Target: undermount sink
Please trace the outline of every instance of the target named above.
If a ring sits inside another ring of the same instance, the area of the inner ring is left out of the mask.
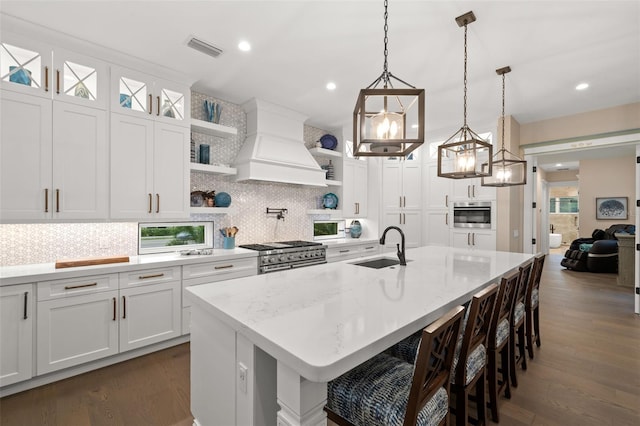
[[[397,265],[400,263],[398,259],[387,258],[385,257],[383,258],[378,258],[360,262],[353,263],[354,265],[361,266],[378,269],[383,268],[388,266]]]

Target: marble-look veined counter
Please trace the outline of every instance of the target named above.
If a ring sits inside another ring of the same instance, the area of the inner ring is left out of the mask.
[[[275,360],[279,425],[322,424],[325,418],[322,408],[326,400],[326,382],[340,375],[435,320],[454,306],[468,301],[474,293],[531,259],[534,255],[429,246],[407,250],[407,265],[374,269],[353,265],[368,258],[260,275],[186,289],[194,308],[192,320],[192,411],[198,424],[251,424],[276,419],[262,401],[273,399],[267,395],[276,392],[273,374],[264,373],[270,357]]]

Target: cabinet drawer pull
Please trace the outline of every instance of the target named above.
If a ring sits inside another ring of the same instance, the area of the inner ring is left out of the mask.
[[[56,70],[56,94],[59,94],[60,92],[60,70]]]
[[[152,96],[150,93],[148,96],[148,112],[151,116],[152,112]]]
[[[45,66],[45,92],[48,92],[49,86],[49,71],[48,66]]]
[[[56,213],[59,213],[60,211],[59,207],[60,205],[60,190],[58,189],[56,189]]]
[[[402,207],[402,196],[399,196],[399,207]]]
[[[467,234],[468,240],[468,245],[471,245],[470,240],[470,233]]]
[[[472,184],[472,197],[476,198],[474,197],[476,197],[475,192],[475,185],[476,187],[475,183],[473,186]]]
[[[472,233],[472,245],[475,246],[475,233]]]
[[[152,278],[164,277],[164,273],[159,273],[157,274],[143,275],[138,277],[138,279],[142,280]]]
[[[48,188],[45,188],[45,213],[48,213]]]
[[[126,298],[127,297],[123,296],[122,297],[123,314],[122,318],[125,319],[126,319]]]
[[[373,246],[369,246],[364,248],[366,249],[364,250],[370,250],[376,248]]]
[[[156,115],[159,116],[160,114],[160,96],[157,96],[157,111]]]
[[[28,319],[27,306],[28,308],[28,293],[30,293],[26,291],[25,293],[24,291],[24,304],[23,319]]]
[[[224,269],[232,268],[233,266],[233,264],[228,264],[230,265],[223,265],[215,266],[214,268],[215,270]]]
[[[448,213],[449,215],[448,211],[445,215],[445,225],[448,225]]]
[[[340,250],[339,253],[347,253],[351,251],[347,249],[348,250]]]
[[[151,214],[152,212],[152,194],[150,193],[148,194],[149,206],[148,213]]]
[[[471,198],[470,189],[470,185],[468,185],[467,188],[468,198]]]
[[[406,196],[403,196],[403,207],[406,207]]]
[[[159,213],[160,207],[160,197],[158,193],[156,193],[156,213]]]
[[[448,207],[448,195],[449,194],[445,195],[445,207]]]
[[[113,306],[113,316],[112,320],[115,321],[117,320],[116,315],[116,297],[114,297],[112,298]]]
[[[97,281],[92,283],[82,284],[77,285],[73,285],[65,286],[65,290],[69,290],[81,288],[94,287],[98,285]]]

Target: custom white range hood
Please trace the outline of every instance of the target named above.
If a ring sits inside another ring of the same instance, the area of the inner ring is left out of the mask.
[[[325,180],[326,172],[321,169],[304,144],[303,137],[305,116],[283,107],[256,99],[253,99],[242,105],[247,114],[247,136],[244,143],[236,157],[234,166],[237,170],[236,181],[256,180],[315,186],[326,186]]]

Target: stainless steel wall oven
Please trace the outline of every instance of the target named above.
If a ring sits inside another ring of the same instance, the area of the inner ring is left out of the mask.
[[[453,207],[454,227],[459,228],[491,228],[492,208],[490,200],[485,202],[456,202]]]

